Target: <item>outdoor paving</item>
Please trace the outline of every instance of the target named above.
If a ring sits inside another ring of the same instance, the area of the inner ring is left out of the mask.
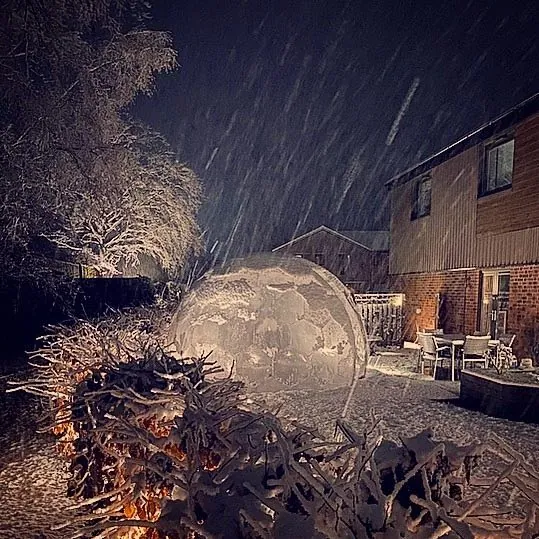
[[[373,358],[366,378],[359,381],[349,411],[349,420],[358,430],[366,425],[371,409],[380,421],[384,435],[393,439],[410,436],[430,427],[437,438],[463,443],[486,439],[491,431],[495,433],[532,461],[539,442],[539,426],[493,418],[461,408],[450,401],[458,396],[458,382],[434,381],[428,377],[413,373],[414,359],[410,353],[385,352]],[[23,397],[2,394],[2,380],[0,380],[0,538],[41,539],[53,539],[65,537],[65,533],[51,532],[49,525],[64,521],[64,512],[70,502],[65,497],[66,481],[65,466],[55,454],[50,438],[35,435],[35,418],[39,411],[36,402]],[[262,399],[270,407],[282,406],[280,413],[284,419],[295,419],[307,425],[316,425],[325,435],[332,436],[336,420],[341,414],[348,392],[342,390],[282,392],[255,396],[256,400]],[[511,493],[504,492],[502,496],[506,502]]]

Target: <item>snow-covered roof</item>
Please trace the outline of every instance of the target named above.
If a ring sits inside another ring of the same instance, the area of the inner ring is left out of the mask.
[[[292,245],[299,241],[322,231],[332,234],[345,240],[371,251],[385,251],[389,250],[389,231],[359,231],[357,230],[337,231],[322,225],[279,246],[271,250],[275,252]]]
[[[368,231],[348,230],[350,231],[340,231],[340,234],[349,238],[365,246],[374,251],[385,251],[389,250],[389,231],[384,230]]]
[[[539,92],[538,92],[504,113],[431,156],[407,169],[388,180],[385,185],[390,189],[396,185],[400,185],[430,170],[436,166],[446,161],[468,149],[487,140],[529,117],[539,111]]]

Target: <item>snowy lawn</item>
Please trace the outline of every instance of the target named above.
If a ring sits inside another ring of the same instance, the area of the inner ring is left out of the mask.
[[[8,379],[15,379],[15,376],[2,376],[0,380],[0,539],[61,539],[66,537],[66,531],[54,532],[46,531],[53,525],[64,521],[67,507],[73,503],[65,495],[67,484],[67,472],[65,463],[57,456],[51,437],[35,434],[39,426],[37,420],[40,410],[37,399],[21,393],[4,394]]]
[[[380,421],[381,430],[385,437],[395,441],[412,436],[426,429],[432,429],[435,439],[452,441],[463,445],[478,441],[487,441],[490,433],[496,434],[537,466],[536,449],[539,443],[539,426],[490,417],[458,406],[459,382],[435,381],[431,377],[415,373],[416,357],[412,351],[404,350],[400,352],[383,352],[372,358],[366,378],[359,382],[349,410],[348,419],[354,428],[360,431],[369,424],[371,409]],[[314,425],[326,436],[333,436],[335,423],[345,405],[347,394],[346,389],[320,392],[301,392],[264,395],[264,402],[273,408],[280,407],[281,417],[308,425]],[[517,511],[525,500],[510,489],[501,487],[489,501],[497,506],[508,505]],[[499,459],[486,455],[476,477],[490,477],[501,472],[505,467]]]
[[[461,408],[450,400],[458,398],[458,382],[433,381],[430,377],[414,373],[415,357],[410,351],[394,352],[386,351],[373,358],[367,377],[359,382],[349,410],[349,421],[359,430],[368,422],[371,408],[381,421],[381,428],[387,437],[395,440],[415,434],[427,428],[432,428],[436,438],[468,443],[474,440],[484,440],[490,432],[494,432],[528,458],[533,460],[539,441],[539,426],[493,418]],[[18,429],[15,441],[0,440],[3,451],[0,460],[0,538],[47,539],[64,536],[45,531],[49,524],[60,522],[63,518],[61,511],[70,504],[65,498],[66,478],[61,462],[54,454],[50,441],[44,438],[30,443],[32,431]],[[250,395],[253,400],[264,403],[272,409],[280,407],[280,417],[319,428],[322,433],[332,438],[336,419],[340,416],[348,395],[347,389],[322,391],[295,391]],[[522,501],[517,497],[512,497],[511,492],[501,489],[497,496],[497,503],[508,502],[517,510]],[[6,396],[2,396],[0,411],[1,433],[7,423],[13,424],[13,413],[6,415]],[[488,459],[481,471],[481,475],[492,474],[502,465],[494,459]],[[28,421],[28,429],[36,428],[33,422]]]

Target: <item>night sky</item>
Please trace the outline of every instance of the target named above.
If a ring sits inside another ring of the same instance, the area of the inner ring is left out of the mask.
[[[181,65],[176,72],[159,78],[154,97],[138,99],[133,113],[163,132],[181,159],[197,171],[205,187],[206,201],[199,217],[210,249],[217,240],[222,257],[269,249],[321,224],[338,229],[387,229],[389,218],[385,182],[394,174],[443,147],[539,90],[539,4],[538,0],[409,2],[392,0],[366,1],[206,0],[168,1],[155,2],[152,26],[172,32]]]

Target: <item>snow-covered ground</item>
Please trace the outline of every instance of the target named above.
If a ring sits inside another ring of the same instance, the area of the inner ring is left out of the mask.
[[[371,410],[381,422],[382,431],[386,437],[396,440],[413,435],[427,428],[432,428],[437,439],[447,439],[462,443],[485,440],[492,431],[527,456],[533,456],[539,443],[539,426],[490,417],[458,406],[459,382],[434,381],[430,376],[415,373],[415,363],[412,355],[392,352],[373,358],[365,379],[359,381],[350,406],[348,417],[353,426],[360,430],[368,423]],[[314,424],[327,436],[333,435],[335,422],[344,407],[348,390],[339,390],[283,392],[264,395],[263,400],[270,407],[280,407],[280,415],[288,419],[293,419],[305,424]]]
[[[383,433],[390,438],[407,437],[430,427],[438,439],[446,439],[462,443],[486,439],[490,431],[495,433],[532,460],[539,442],[539,426],[493,418],[461,408],[451,401],[458,397],[458,383],[439,381],[414,373],[415,358],[410,351],[382,353],[373,358],[367,377],[359,382],[349,410],[349,420],[359,430],[367,423],[371,409],[380,420]],[[65,518],[61,512],[70,504],[65,497],[66,477],[60,460],[55,455],[49,439],[35,437],[34,407],[27,411],[13,408],[12,396],[0,395],[0,538],[47,539],[66,536],[46,530],[52,524],[60,522]],[[333,436],[335,421],[340,415],[347,398],[347,390],[340,389],[324,391],[297,391],[260,395],[254,398],[264,401],[270,408],[281,406],[280,414],[287,419],[295,419],[304,424],[317,427],[328,436]],[[24,419],[21,428],[14,428],[15,417]],[[487,472],[496,467],[497,462],[489,462]],[[500,498],[507,498],[511,493],[501,491]],[[4,433],[14,439],[6,440]]]

